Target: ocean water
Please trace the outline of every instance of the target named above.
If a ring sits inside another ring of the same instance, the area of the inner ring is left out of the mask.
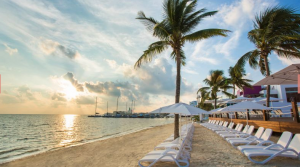
[[[58,149],[99,140],[110,138],[130,133],[155,126],[173,123],[174,119],[170,118],[91,118],[86,117],[88,116],[79,115],[0,115],[0,164],[27,156],[40,153],[45,151]]]

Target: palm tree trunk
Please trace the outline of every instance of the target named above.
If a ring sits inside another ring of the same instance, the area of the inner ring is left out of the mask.
[[[233,84],[233,98],[235,98],[235,84]]]
[[[175,103],[179,103],[180,101],[180,93],[181,77],[181,56],[179,51],[176,51],[176,59],[177,67],[176,84],[176,88],[175,99]],[[178,138],[179,136],[179,114],[175,114],[174,125],[174,139]]]
[[[266,76],[269,76],[270,74],[268,60],[267,58],[269,57],[265,56],[264,57],[264,61],[266,69]],[[266,106],[269,107],[270,99],[270,85],[267,85],[267,95]]]
[[[217,98],[215,98],[214,108],[216,109],[217,102]]]

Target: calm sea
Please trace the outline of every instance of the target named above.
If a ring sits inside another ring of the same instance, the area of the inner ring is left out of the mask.
[[[173,118],[153,118],[155,119],[147,118],[88,118],[87,116],[79,115],[0,115],[0,164],[5,162],[42,152],[85,143],[99,140],[119,136],[155,126],[173,123]]]

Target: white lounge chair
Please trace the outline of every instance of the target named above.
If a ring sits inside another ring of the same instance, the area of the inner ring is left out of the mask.
[[[181,147],[179,151],[178,151],[176,155],[169,154],[170,151],[174,151],[172,150],[164,150],[166,151],[160,154],[148,155],[147,155],[141,159],[140,159],[138,163],[140,167],[145,167],[140,163],[147,162],[151,162],[151,164],[146,167],[151,167],[152,166],[156,163],[160,161],[165,162],[174,162],[176,163],[178,167],[188,167],[189,165],[189,158],[186,154],[185,156],[185,152],[182,147]],[[184,166],[180,165],[180,163],[184,163],[185,164]]]
[[[221,137],[226,138],[234,138],[240,134],[246,134],[249,128],[249,125],[247,125],[243,128],[245,129],[241,132],[228,133],[220,134]]]
[[[243,132],[244,133],[239,133],[225,136],[224,139],[225,137],[227,141],[234,138],[245,138],[251,136],[252,133],[254,129],[254,126],[253,125],[249,127],[246,131],[245,133],[245,128]]]
[[[300,160],[300,134],[296,134],[293,138],[288,147],[284,149],[279,151],[277,150],[273,150],[270,148],[261,149],[245,150],[244,153],[248,158],[251,161],[258,164],[264,164],[274,158],[278,156],[282,157],[297,158]],[[260,156],[269,157],[262,161],[257,161],[252,159],[252,157],[262,157]]]
[[[264,142],[268,141],[272,134],[272,129],[266,129],[263,134],[262,134],[260,138],[255,137],[257,136],[252,136],[247,138],[241,139],[231,139],[227,141],[231,144],[231,145],[235,147],[237,145],[243,145],[256,144],[266,141]]]
[[[239,146],[236,148],[242,152],[246,150],[257,149],[268,149],[281,150],[287,148],[287,147],[291,140],[293,134],[290,132],[286,131],[284,132],[283,132],[276,145],[272,142],[271,141],[269,142],[274,144],[272,144],[267,146],[264,146],[265,142],[262,142],[257,145],[245,145]]]
[[[236,129],[234,130],[223,132],[217,133],[221,136],[225,134],[231,134],[240,133],[243,127],[243,124],[239,124],[241,125],[237,125]]]

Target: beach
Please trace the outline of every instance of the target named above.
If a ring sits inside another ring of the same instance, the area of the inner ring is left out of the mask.
[[[167,125],[159,126],[122,136],[72,147],[62,149],[54,151],[50,151],[11,162],[0,165],[2,167],[26,167],[55,166],[78,167],[87,166],[94,167],[99,166],[103,167],[107,166],[116,167],[120,166],[125,167],[129,167],[138,166],[138,160],[144,156],[173,133],[173,128],[174,124],[169,124]],[[206,166],[260,166],[249,161],[247,157],[233,147],[216,134],[198,124],[194,124],[195,128],[192,146],[190,165],[191,167]],[[299,166],[299,160],[287,158],[275,158],[262,166]],[[177,166],[173,163],[165,163],[159,162],[155,166],[162,167]],[[276,142],[278,140],[278,136],[272,136],[271,140]]]
[[[127,167],[138,166],[138,160],[148,153],[150,151],[154,149],[154,147],[163,141],[173,133],[174,124],[163,125],[122,136],[108,139],[71,147],[59,149],[60,150],[50,151],[33,156],[28,157],[0,165],[2,167],[31,167],[52,166],[59,167],[63,166],[68,167],[81,167],[85,166],[94,167],[104,167],[108,166],[113,167],[118,166]]]

